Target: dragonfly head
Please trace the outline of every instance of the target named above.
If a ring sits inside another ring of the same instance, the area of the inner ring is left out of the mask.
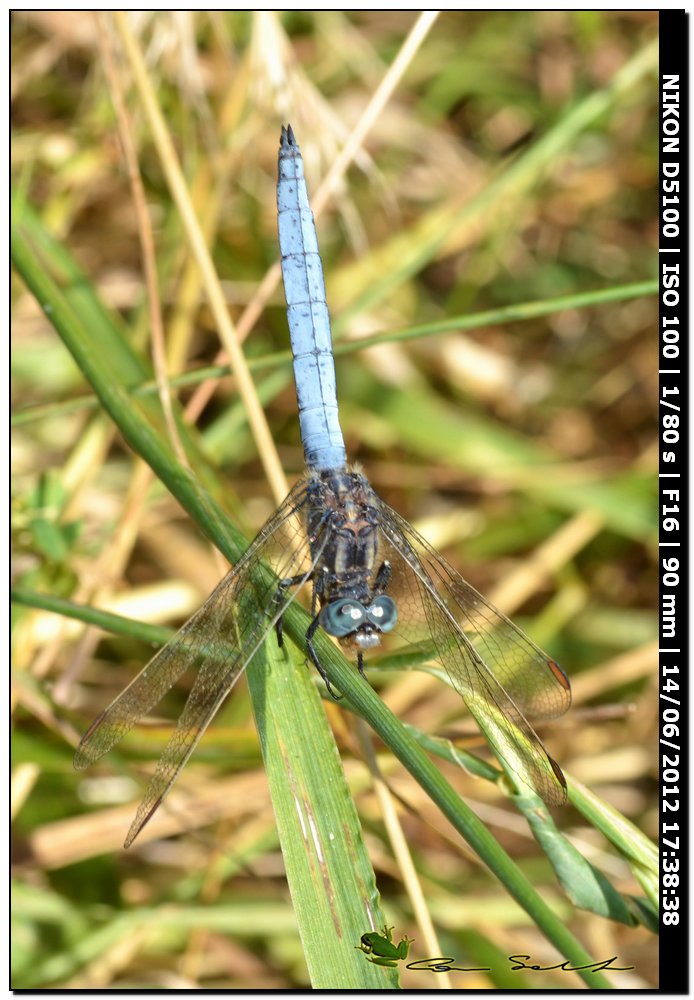
[[[381,594],[367,605],[353,598],[338,598],[325,605],[321,611],[319,620],[321,625],[327,633],[336,637],[342,642],[348,641],[361,650],[371,649],[379,645],[381,640],[381,634],[392,630],[397,622],[397,608],[395,603],[389,596]]]

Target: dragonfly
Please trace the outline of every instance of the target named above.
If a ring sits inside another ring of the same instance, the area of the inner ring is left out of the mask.
[[[443,667],[493,749],[510,770],[549,804],[562,804],[566,798],[566,782],[560,768],[546,750],[527,718],[550,719],[566,713],[571,701],[570,683],[560,666],[478,592],[400,515],[378,496],[363,473],[349,464],[340,426],[329,314],[314,220],[305,183],[301,153],[290,125],[282,128],[279,155],[277,197],[279,243],[306,475],[294,486],[243,555],[196,612],[88,728],[76,751],[74,765],[79,770],[101,758],[153,707],[187,670],[195,676],[188,699],[155,769],[124,844],[128,847],[160,806],[223,701],[269,635],[284,643],[283,617],[299,593],[306,593],[312,616],[305,635],[305,650],[333,698],[342,697],[332,686],[316,649],[315,634],[322,629],[353,656],[357,670],[365,678],[365,659],[372,650],[426,643],[432,663]]]

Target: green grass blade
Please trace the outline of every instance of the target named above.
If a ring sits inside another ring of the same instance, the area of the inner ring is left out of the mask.
[[[657,877],[659,869],[659,856],[657,846],[641,831],[615,809],[573,777],[569,782],[569,790],[572,803],[619,851],[628,861]]]

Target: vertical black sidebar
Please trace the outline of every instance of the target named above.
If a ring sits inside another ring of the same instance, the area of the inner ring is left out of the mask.
[[[689,142],[688,129],[688,14],[674,10],[660,12],[660,56],[659,79],[660,101],[659,279],[660,299],[659,358],[660,363],[659,430],[660,435],[659,496],[660,541],[659,552],[660,588],[659,762],[660,782],[660,991],[668,993],[688,992],[689,926],[687,887],[689,879],[688,854],[689,821],[688,786],[688,571],[688,510],[689,506],[688,445],[689,400],[687,375],[689,358],[688,225]]]

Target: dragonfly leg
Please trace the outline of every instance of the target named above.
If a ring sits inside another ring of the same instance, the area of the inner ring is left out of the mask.
[[[334,514],[333,510],[326,510],[321,516],[308,538],[309,544],[314,544],[318,538],[325,524],[333,518]]]
[[[273,603],[277,604],[281,604],[284,599],[284,595],[287,589],[300,583],[305,579],[305,574],[299,574],[292,577],[282,579],[279,583],[278,587],[273,599]],[[283,619],[281,615],[275,624],[278,645],[281,649],[283,645]]]
[[[392,573],[392,568],[389,561],[385,560],[381,565],[377,573],[374,585],[373,595],[376,596],[385,592],[389,584]]]
[[[363,653],[360,650],[357,654],[357,664],[358,670],[361,676],[368,682],[368,680],[365,673]]]
[[[318,602],[323,603],[323,597],[326,592],[326,586],[329,572],[327,567],[322,567],[321,574],[314,578],[314,584],[312,596],[311,612],[315,617],[318,612]]]
[[[306,635],[306,649],[313,664],[316,668],[321,676],[331,697],[335,700],[339,700],[344,696],[336,693],[319,659],[312,640],[314,635],[318,628],[320,615],[316,615],[308,629]]]

